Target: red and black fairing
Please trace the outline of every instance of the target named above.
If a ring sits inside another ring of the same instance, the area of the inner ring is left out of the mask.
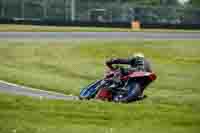
[[[141,85],[142,93],[143,91],[146,87],[148,85],[153,81],[156,80],[156,76],[155,73],[150,72],[146,72],[138,71],[140,72],[134,71],[136,72],[132,71],[130,72],[126,75],[121,75],[119,71],[110,71],[105,75],[105,79],[103,80],[111,80],[114,78],[112,77],[118,76],[118,77],[121,81],[125,83],[129,81],[127,80],[133,80],[137,82]],[[96,99],[98,99],[112,101],[113,95],[112,90],[109,89],[104,87],[105,88],[101,88],[98,92],[96,96]]]
[[[149,72],[144,72],[141,71],[137,72],[130,72],[128,75],[124,76],[121,77],[121,80],[127,80],[131,78],[138,79],[142,78],[146,78],[146,80],[152,81],[156,80],[156,76],[155,73]]]

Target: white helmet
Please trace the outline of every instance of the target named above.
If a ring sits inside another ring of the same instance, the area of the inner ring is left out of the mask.
[[[139,57],[144,58],[144,54],[142,53],[136,53],[135,52],[134,57]]]

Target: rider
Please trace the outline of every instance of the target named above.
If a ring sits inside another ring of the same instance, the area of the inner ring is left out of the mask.
[[[129,65],[129,69],[128,70],[140,71],[147,72],[152,72],[151,68],[150,63],[144,56],[144,54],[140,53],[135,53],[133,57],[131,58],[122,59],[120,58],[111,59],[107,61],[106,60],[106,64],[111,70],[115,70],[115,66],[114,68],[113,64],[125,64]],[[128,91],[127,89],[128,94],[127,96],[117,97],[115,100],[115,101],[120,102],[128,102],[136,100],[143,95],[142,92],[143,94],[143,89],[139,92],[133,89],[135,88],[131,86],[131,85],[129,86],[128,87]],[[129,72],[124,69],[121,69],[126,73]],[[142,87],[145,88],[145,85]],[[145,82],[144,84],[146,84]]]
[[[125,64],[130,65],[130,68],[134,68],[138,70],[148,72],[152,72],[150,65],[150,62],[146,59],[144,58],[144,54],[140,53],[135,53],[137,54],[134,54],[132,58],[125,59],[119,58],[109,59],[111,60],[106,61],[106,65],[112,70],[116,69],[113,66],[113,64]]]

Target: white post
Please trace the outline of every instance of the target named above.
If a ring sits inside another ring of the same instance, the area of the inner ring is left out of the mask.
[[[75,21],[75,12],[76,8],[75,10],[75,4],[76,4],[75,0],[71,0],[71,20],[72,22]]]

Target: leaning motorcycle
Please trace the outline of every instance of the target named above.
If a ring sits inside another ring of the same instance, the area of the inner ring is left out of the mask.
[[[133,70],[129,70],[122,67],[118,67],[120,68],[114,70],[110,70],[106,72],[104,78],[100,80],[97,80],[81,90],[79,97],[82,100],[97,99],[107,101],[111,101],[120,102],[120,99],[127,96],[131,93],[133,93],[134,94],[132,99],[125,102],[130,102],[144,98],[143,97],[143,92],[146,87],[153,81],[156,80],[156,74],[152,72],[148,72]],[[130,90],[134,92],[129,92]],[[132,89],[129,88],[131,87]]]

